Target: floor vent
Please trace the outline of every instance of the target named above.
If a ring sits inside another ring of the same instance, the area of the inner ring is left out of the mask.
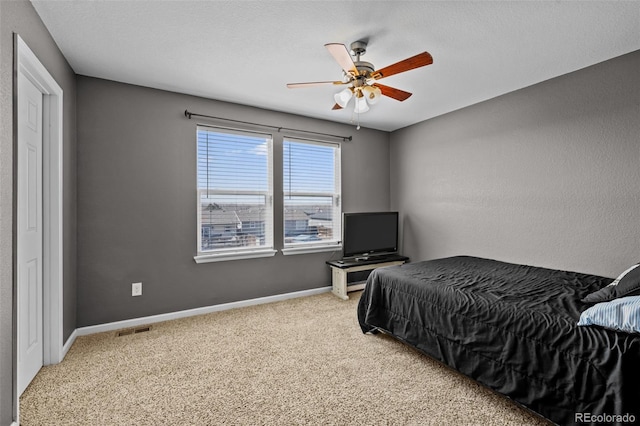
[[[135,334],[151,331],[151,326],[140,326],[142,327],[125,329],[119,331],[116,333],[116,337],[118,337]]]

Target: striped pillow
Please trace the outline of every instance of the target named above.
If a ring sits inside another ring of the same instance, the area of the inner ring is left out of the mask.
[[[640,333],[640,296],[630,296],[616,299],[612,301],[599,303],[585,310],[581,315],[577,326],[597,325],[614,330],[632,333]]]

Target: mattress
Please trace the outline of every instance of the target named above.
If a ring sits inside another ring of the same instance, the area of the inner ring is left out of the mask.
[[[383,331],[504,395],[558,424],[579,424],[583,414],[612,416],[630,414],[640,421],[640,335],[617,332],[599,327],[580,327],[576,325],[581,312],[589,306],[579,301],[585,296],[607,285],[611,278],[509,263],[468,256],[459,256],[376,269],[370,275],[358,306],[358,319],[363,332]]]

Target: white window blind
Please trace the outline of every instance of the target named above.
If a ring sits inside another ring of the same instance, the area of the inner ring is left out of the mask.
[[[258,252],[273,248],[273,215],[272,196],[273,192],[272,169],[272,139],[270,135],[198,126],[197,132],[198,250],[198,255],[215,254],[219,255]]]
[[[283,144],[284,240],[285,248],[335,245],[341,241],[341,212],[340,145],[328,143],[296,140],[285,138]]]

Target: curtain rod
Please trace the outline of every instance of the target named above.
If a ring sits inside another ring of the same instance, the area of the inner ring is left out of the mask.
[[[257,126],[275,129],[279,132],[283,130],[309,134],[312,134],[324,136],[341,139],[344,141],[352,141],[352,136],[343,136],[324,133],[292,128],[283,127],[268,125],[237,120],[213,116],[194,113],[185,109],[184,114],[189,120],[193,117],[201,117],[232,122]]]

